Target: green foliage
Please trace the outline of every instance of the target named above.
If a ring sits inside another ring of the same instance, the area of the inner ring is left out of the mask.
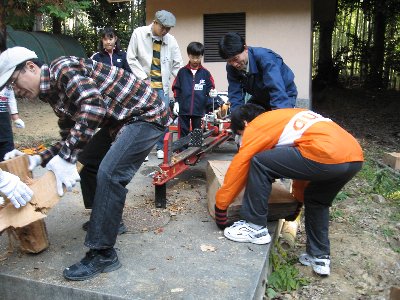
[[[393,230],[392,228],[385,226],[384,225],[381,229],[382,234],[386,237],[390,238],[394,236],[395,234],[394,228]]]
[[[9,26],[13,27],[14,29],[25,30],[32,30],[34,24],[35,16],[33,12],[31,12],[31,7],[27,1],[3,1],[6,7],[5,12],[5,23]]]
[[[341,84],[347,87],[361,86],[399,89],[400,67],[400,2],[396,0],[338,0],[334,29],[331,37],[325,37],[332,41],[332,67],[339,75],[339,80]],[[314,34],[316,40],[314,53],[318,53],[317,48],[326,42],[319,40],[322,24],[316,23]],[[319,58],[316,55],[313,64],[315,73]],[[320,69],[322,73],[315,76],[324,78],[324,69]],[[327,61],[327,57],[322,57],[323,62]]]
[[[5,18],[6,24],[11,26],[15,29],[31,31],[33,27],[36,15],[40,14],[44,14],[49,17],[54,17],[62,19],[69,17],[71,17],[74,12],[87,9],[93,2],[89,0],[81,0],[77,1],[71,0],[60,1],[54,0],[32,0],[24,1],[18,0],[16,1],[4,1],[7,8],[6,11]]]
[[[340,191],[336,196],[334,200],[335,203],[341,202],[348,198],[348,194],[346,192],[342,191]]]
[[[330,220],[335,220],[339,218],[343,218],[344,216],[344,215],[343,211],[337,208],[333,207],[330,213]]]
[[[389,215],[389,219],[392,221],[396,222],[400,222],[400,209],[397,211],[393,212]]]
[[[305,279],[299,277],[299,272],[297,268],[292,265],[283,265],[269,275],[268,282],[268,286],[277,291],[282,292],[290,292],[297,289],[302,286],[307,284],[309,282]]]
[[[104,0],[96,0],[96,5],[92,5],[87,11],[89,16],[91,27],[94,28],[97,33],[103,28],[109,26],[115,29],[120,40],[123,49],[127,48],[133,29],[139,26],[145,25],[145,1],[143,0],[128,2],[111,4]],[[99,39],[98,34],[97,36],[97,42]],[[95,48],[98,46],[96,41]]]
[[[49,3],[48,3],[38,8],[38,11],[52,17],[63,19],[73,16],[73,12],[78,11],[84,10],[88,9],[91,5],[93,1],[85,0],[76,1],[70,0],[65,0],[61,2]]]
[[[369,192],[373,193],[377,193],[385,197],[386,199],[394,201],[396,203],[400,203],[400,177],[393,174],[385,168],[381,167],[370,159],[367,159],[364,164],[362,170],[358,174],[358,176],[366,180],[370,185]]]
[[[72,36],[78,40],[84,48],[87,56],[91,56],[96,51],[99,40],[99,31],[106,26],[110,26],[115,29],[120,40],[122,48],[126,50],[129,43],[130,37],[134,28],[144,25],[146,16],[145,12],[146,0],[140,0],[117,3],[109,3],[105,0],[68,0],[64,1],[54,0],[29,0],[27,1],[18,0],[14,1],[5,1],[6,9],[6,24],[11,26],[17,30],[22,30],[31,31],[35,21],[35,16],[42,14],[44,17],[45,31],[52,31],[52,18],[60,19],[64,24],[64,33]],[[67,24],[68,19],[73,20],[73,27],[71,30]]]
[[[266,294],[268,298],[268,299],[272,299],[276,297],[278,294],[275,290],[271,288],[267,288],[266,290]]]
[[[308,284],[309,280],[300,276],[299,271],[295,266],[297,259],[293,256],[292,256],[282,248],[278,242],[276,242],[271,252],[270,259],[270,264],[272,265],[273,271],[268,278],[268,285],[266,293],[269,298],[274,298],[277,294],[277,292],[290,292]]]
[[[87,56],[90,57],[95,51],[96,53],[96,48],[98,41],[98,37],[97,33],[93,30],[93,28],[86,26],[83,24],[79,23],[74,29],[73,31],[68,31],[66,32],[67,34],[72,36],[79,41],[82,46],[85,50]]]

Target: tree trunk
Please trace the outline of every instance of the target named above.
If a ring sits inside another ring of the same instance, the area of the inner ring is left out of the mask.
[[[384,12],[385,5],[386,0],[376,0],[374,10],[374,17],[373,39],[374,43],[371,50],[370,65],[370,70],[366,84],[368,87],[377,88],[383,88],[383,64],[384,60],[385,40],[385,35],[386,25],[387,21]]]
[[[43,14],[39,13],[38,12],[35,16],[35,18],[33,28],[32,30],[35,31],[43,31],[44,27],[43,20]]]
[[[317,69],[317,74],[313,82],[314,86],[318,89],[328,85],[334,85],[337,83],[338,77],[333,64],[332,53],[332,35],[334,27],[334,20],[328,21],[320,22],[320,30],[319,47]]]
[[[52,33],[55,34],[61,34],[62,32],[62,27],[61,25],[62,19],[55,17],[53,17],[52,20]]]
[[[3,2],[1,6],[0,4],[0,52],[2,52],[6,50],[7,48],[6,42],[7,36],[5,19],[6,5],[6,1],[1,1]]]
[[[359,13],[360,9],[358,6],[357,8],[355,22],[355,26],[353,40],[353,54],[355,49],[355,51],[358,51],[358,40],[359,36],[358,32],[359,22]],[[355,64],[356,62],[356,57],[354,54],[351,59],[350,73],[350,77],[353,82]]]

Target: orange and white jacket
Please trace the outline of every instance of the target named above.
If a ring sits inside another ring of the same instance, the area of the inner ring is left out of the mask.
[[[297,147],[304,157],[319,163],[328,164],[336,164],[349,162],[364,161],[362,149],[354,137],[330,119],[324,117],[314,112],[308,110],[292,108],[287,108],[265,112],[250,122],[244,131],[242,139],[242,144],[237,154],[233,159],[227,172],[222,186],[218,191],[216,195],[216,206],[223,210],[227,209],[234,199],[245,186],[247,179],[250,165],[250,161],[255,154],[277,147],[288,146]],[[293,193],[297,200],[303,201],[302,197],[304,189],[306,185],[306,181],[294,181],[293,187],[298,189]]]

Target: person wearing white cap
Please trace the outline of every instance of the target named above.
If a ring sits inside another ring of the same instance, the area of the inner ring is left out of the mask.
[[[164,104],[155,91],[143,80],[139,80],[128,71],[92,60],[70,56],[59,57],[50,63],[41,65],[36,59],[36,53],[22,47],[13,47],[0,54],[0,88],[6,85],[13,88],[16,95],[32,99],[38,98],[50,105],[58,117],[58,123],[62,139],[37,155],[30,156],[29,166],[31,170],[40,164],[55,173],[58,195],[64,195],[63,186],[70,192],[80,178],[76,166],[79,154],[85,152],[87,148],[97,149],[105,155],[89,156],[95,187],[92,211],[85,241],[85,245],[90,249],[82,260],[64,270],[63,275],[67,280],[86,280],[104,272],[110,272],[122,267],[114,248],[121,220],[127,192],[126,186],[131,180],[165,129],[172,121]],[[9,156],[22,154],[15,149]]]
[[[31,199],[33,195],[33,191],[23,182],[21,181],[19,177],[15,175],[0,169],[0,192],[13,204],[15,208],[19,208],[26,205]],[[11,66],[9,62],[0,63],[0,102],[6,101],[8,107],[8,99],[12,97],[15,99],[12,89],[8,87],[4,86],[4,82],[9,78],[15,69],[15,66]],[[4,205],[3,201],[4,199],[0,196],[0,205]],[[15,61],[18,63],[20,58],[15,57]],[[7,123],[9,126],[9,122],[8,112],[6,112],[8,118]],[[13,146],[12,140],[10,146],[12,147],[7,150],[8,152]],[[3,126],[6,124],[2,124],[2,134],[4,130]],[[8,130],[12,133],[11,128]],[[4,152],[0,155],[3,156]]]
[[[179,70],[183,66],[183,62],[180,50],[177,42],[174,36],[169,33],[170,29],[176,25],[176,18],[172,13],[165,10],[156,11],[155,18],[150,25],[136,28],[133,32],[127,50],[127,60],[134,75],[139,79],[147,80],[153,89],[156,89],[159,95],[163,100],[168,109],[169,105],[169,94],[171,83],[170,81],[171,75],[176,77]],[[160,160],[164,158],[163,145],[163,135],[156,144],[157,156]]]
[[[14,149],[14,145],[13,132],[11,124],[10,119],[12,120],[16,128],[25,128],[25,125],[23,121],[19,116],[16,99],[12,88],[5,87],[0,90],[0,161],[2,161],[5,154],[13,149]]]

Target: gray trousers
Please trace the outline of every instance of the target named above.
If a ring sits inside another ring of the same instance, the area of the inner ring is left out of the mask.
[[[308,254],[315,256],[324,255],[330,255],[330,246],[328,234],[329,230],[329,208],[337,194],[343,187],[362,167],[362,162],[353,162],[337,164],[324,164],[318,163],[303,157],[296,147],[279,147],[259,153],[252,158],[241,210],[241,216],[246,220],[258,225],[266,226],[267,222],[268,206],[268,201],[271,191],[274,179],[285,178],[311,181],[304,191],[305,223],[305,227],[307,238],[306,250]]]
[[[166,127],[163,135],[161,135],[156,144],[156,150],[164,150],[164,138],[165,134],[169,131],[168,127]],[[158,96],[162,99],[168,110],[169,106],[169,96],[165,94],[164,93],[163,89],[157,89]]]
[[[92,249],[104,249],[113,247],[116,241],[119,225],[121,220],[127,192],[126,186],[131,180],[159,138],[163,133],[163,128],[154,124],[139,121],[124,126],[117,138],[107,150],[110,141],[102,134],[92,141],[88,150],[92,151],[97,148],[99,153],[98,157],[93,156],[92,166],[91,178],[96,173],[96,178],[95,182],[90,181],[84,181],[80,184],[88,183],[91,189],[95,188],[95,192],[89,200],[92,207],[92,211],[89,225],[85,241],[85,245]],[[94,161],[101,158],[105,151],[105,154],[100,163],[95,173],[96,165]],[[87,153],[85,159],[81,159],[82,162],[89,161]],[[86,189],[84,196],[89,196]]]

